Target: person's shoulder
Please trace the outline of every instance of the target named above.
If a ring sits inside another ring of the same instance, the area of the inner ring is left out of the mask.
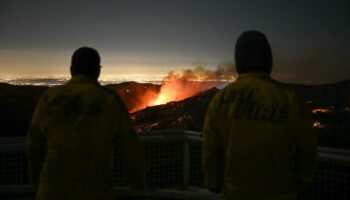
[[[48,97],[57,95],[64,87],[66,85],[56,85],[58,86],[53,86],[48,88],[43,94],[41,97],[42,98],[48,98]]]
[[[275,79],[270,77],[263,79],[259,79],[259,80],[261,84],[270,85],[271,87],[275,87],[275,88],[283,90],[287,90],[288,89],[287,84],[286,84]]]
[[[211,100],[210,105],[213,106],[216,104],[220,104],[220,102],[222,98],[222,96],[231,91],[235,89],[234,83],[231,83],[229,84],[223,88],[216,91]]]
[[[281,82],[277,80],[273,79],[271,79],[270,78],[269,83],[272,85],[277,89],[281,91],[282,91],[288,95],[294,96],[298,96],[298,94],[295,88],[294,86],[293,88],[293,84]]]
[[[213,99],[215,99],[220,98],[223,94],[229,90],[230,90],[232,83],[230,83],[230,84],[223,88],[218,90],[219,91],[216,91],[213,97]]]
[[[114,90],[110,88],[100,85],[98,85],[98,89],[99,89],[105,93],[107,95],[114,96],[112,97],[116,96],[119,96],[117,92],[117,91]]]
[[[298,85],[296,84],[289,83],[285,83],[274,80],[275,83],[277,87],[279,87],[281,91],[285,94],[289,102],[293,104],[297,105],[300,107],[305,107],[305,99],[298,90]]]
[[[64,85],[58,85],[50,87],[47,91],[49,93],[54,93],[59,91],[65,88],[66,86],[66,84],[62,84]]]
[[[288,90],[290,88],[288,83],[285,83],[272,78],[271,79],[270,77],[269,82],[277,87],[278,87]]]
[[[100,85],[99,84],[99,89],[106,95],[110,98],[111,98],[118,103],[119,103],[123,102],[117,91],[107,87]]]
[[[40,106],[45,106],[49,105],[52,100],[62,92],[60,92],[62,89],[63,85],[57,85],[59,86],[54,86],[50,87],[44,92],[43,92],[38,100],[38,106],[40,103]]]

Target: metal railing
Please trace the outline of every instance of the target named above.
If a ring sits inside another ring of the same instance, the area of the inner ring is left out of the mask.
[[[218,196],[209,192],[203,188],[203,172],[201,166],[201,133],[197,132],[176,130],[178,131],[162,131],[144,132],[139,137],[145,151],[147,166],[147,184],[151,189],[147,191],[140,191],[136,192],[127,188],[127,180],[117,150],[114,162],[114,180],[116,187],[116,192],[121,199],[139,198],[162,199],[219,199]],[[320,147],[318,155],[319,159],[315,177],[313,183],[299,195],[299,199],[328,199],[341,200],[350,199],[350,151],[346,150]],[[35,188],[29,184],[27,176],[27,163],[25,155],[25,138],[0,138],[0,199],[33,199],[35,194]]]

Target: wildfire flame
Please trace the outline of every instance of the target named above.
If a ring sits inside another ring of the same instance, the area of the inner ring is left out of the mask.
[[[234,64],[227,63],[218,66],[215,70],[207,70],[202,66],[198,66],[193,69],[188,69],[184,70],[180,73],[169,72],[165,77],[161,86],[150,84],[141,84],[134,82],[127,82],[118,86],[117,91],[125,103],[129,112],[132,113],[144,109],[149,106],[153,106],[163,104],[174,101],[180,101],[200,93],[213,87],[221,88],[229,82],[235,81],[236,74],[233,65]]]
[[[167,81],[163,84],[157,97],[154,101],[151,101],[149,105],[152,106],[156,105],[165,104],[174,101],[180,101],[187,98],[195,95],[203,91],[215,86],[215,82],[195,81],[190,81],[181,77],[178,76],[178,75],[174,75],[168,78],[171,79]]]
[[[156,99],[149,101],[149,106],[159,105],[174,101],[180,101],[187,98],[195,95],[212,87],[217,86],[225,82],[232,82],[235,78],[234,69],[232,64],[225,64],[217,67],[216,71],[205,70],[203,67],[199,66],[192,70],[190,69],[184,70],[181,74],[177,74],[173,72],[169,72],[165,78],[162,86],[158,95]]]
[[[173,101],[171,100],[175,98],[172,98],[170,94],[168,94],[165,92],[162,93],[161,92],[155,101],[150,103],[151,106],[155,105],[159,105],[169,103],[167,102]]]

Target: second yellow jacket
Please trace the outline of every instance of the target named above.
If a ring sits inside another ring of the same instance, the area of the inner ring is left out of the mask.
[[[317,143],[316,138],[312,131],[310,116],[303,104],[296,95],[282,84],[271,79],[268,74],[252,73],[239,76],[237,81],[217,93],[212,100],[208,108],[205,121],[203,141],[203,164],[205,175],[205,184],[207,188],[221,191],[222,195],[227,199],[294,199],[299,189],[311,180],[315,164]]]

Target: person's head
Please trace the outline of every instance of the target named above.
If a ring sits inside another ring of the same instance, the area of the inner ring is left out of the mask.
[[[87,47],[81,47],[74,52],[72,56],[71,65],[70,69],[72,77],[79,75],[84,75],[88,76],[97,80],[100,74],[100,68],[101,70],[100,61],[100,57],[98,53],[95,49]]]
[[[235,55],[236,69],[239,74],[249,73],[254,72],[271,73],[272,65],[272,53],[270,45],[266,37],[263,33],[256,31],[248,31],[241,34],[237,40],[235,48]]]

